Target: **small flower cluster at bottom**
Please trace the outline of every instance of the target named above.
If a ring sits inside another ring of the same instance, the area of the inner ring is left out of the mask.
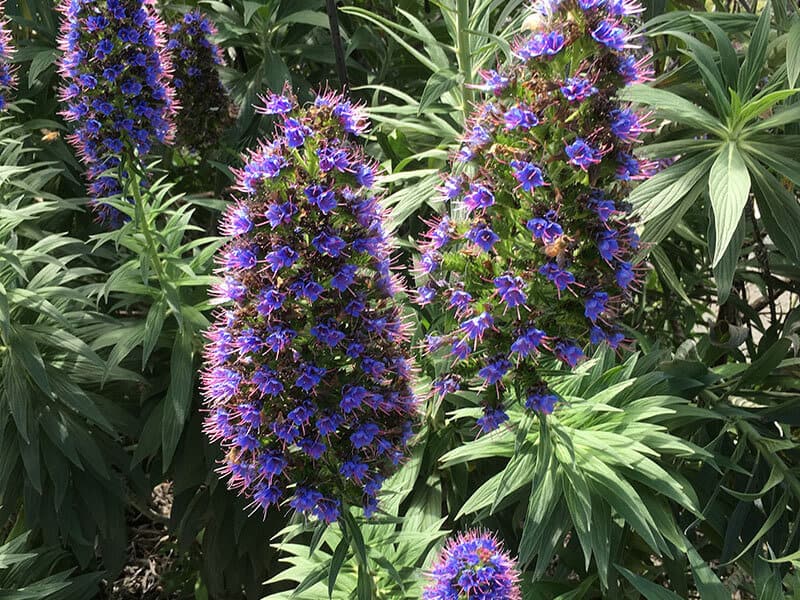
[[[423,591],[422,600],[519,600],[521,596],[518,582],[519,576],[515,561],[504,549],[494,535],[477,530],[472,530],[449,540],[438,556],[428,576],[429,582]]]

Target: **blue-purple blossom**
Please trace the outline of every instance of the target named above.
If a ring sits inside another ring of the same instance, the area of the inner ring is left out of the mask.
[[[587,318],[594,323],[606,309],[606,305],[609,298],[607,292],[594,292],[590,297],[585,300],[584,305],[584,313]]]
[[[475,86],[485,91],[489,91],[496,95],[500,95],[510,83],[509,78],[494,70],[490,70],[479,73],[484,80],[484,84],[481,86]]]
[[[493,385],[499,382],[512,366],[510,361],[504,358],[499,358],[489,363],[480,369],[478,372],[479,377],[484,378],[486,385]]]
[[[615,109],[610,112],[611,123],[610,127],[611,131],[616,137],[625,142],[632,143],[638,141],[640,135],[648,130],[641,123],[640,116],[630,109]]]
[[[527,297],[524,291],[525,283],[521,277],[516,277],[506,274],[494,279],[494,284],[501,299],[508,307],[516,307],[526,305]]]
[[[585,171],[593,164],[600,163],[601,156],[598,150],[589,145],[584,139],[579,138],[566,146],[565,151],[569,159],[570,163],[579,167]]]
[[[505,129],[509,130],[513,130],[518,128],[522,130],[528,130],[537,125],[539,121],[535,113],[529,110],[523,105],[515,105],[508,110],[504,116]]]
[[[483,415],[477,419],[476,424],[482,433],[487,433],[496,430],[503,423],[509,420],[509,416],[502,406],[500,407],[485,406],[484,409]]]
[[[510,163],[512,168],[512,173],[522,188],[525,192],[530,192],[536,188],[544,185],[544,180],[542,174],[541,168],[534,164],[529,162],[515,160]]]
[[[499,239],[499,237],[487,224],[479,223],[471,229],[465,234],[465,238],[482,249],[485,252],[490,251],[494,245]]]
[[[626,44],[627,38],[627,32],[621,27],[617,26],[613,20],[607,19],[600,22],[596,29],[592,33],[592,37],[598,42],[618,52],[623,50]]]
[[[558,401],[558,397],[550,392],[546,386],[542,385],[529,391],[525,400],[525,407],[530,410],[539,414],[548,415],[553,412]]]
[[[536,33],[529,39],[515,50],[515,55],[524,60],[528,61],[542,56],[549,57],[556,55],[565,47],[565,39],[562,33],[555,31],[545,33]]]
[[[561,84],[560,90],[566,99],[570,102],[580,102],[598,93],[598,89],[587,80],[581,77],[571,77],[566,80],[562,86]]]
[[[491,190],[479,183],[474,183],[470,185],[468,192],[464,196],[463,200],[464,204],[470,211],[486,209],[493,205],[495,202],[495,197]]]

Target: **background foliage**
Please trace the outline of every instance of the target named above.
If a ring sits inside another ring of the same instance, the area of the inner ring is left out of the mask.
[[[423,426],[412,458],[388,484],[384,515],[350,533],[288,520],[279,512],[252,518],[213,473],[218,457],[202,436],[196,373],[211,309],[207,299],[214,251],[222,244],[215,227],[240,151],[272,127],[251,109],[257,95],[291,81],[298,92],[341,84],[331,47],[330,24],[323,0],[200,2],[217,24],[228,61],[223,76],[241,113],[215,150],[201,158],[168,150],[151,168],[154,181],[144,211],[156,245],[148,246],[132,222],[115,232],[101,231],[85,208],[81,169],[63,138],[64,124],[54,118],[57,15],[47,0],[8,0],[20,71],[19,101],[0,122],[0,530],[0,593],[5,599],[128,597],[112,591],[129,570],[141,523],[166,537],[157,549],[164,595],[179,598],[419,598],[422,571],[447,532],[477,525],[495,530],[521,559],[525,598],[744,598],[770,600],[800,595],[800,404],[800,311],[797,307],[800,278],[800,178],[797,86],[800,75],[800,16],[792,3],[650,1],[644,29],[656,51],[656,79],[651,86],[630,89],[626,99],[651,107],[660,124],[641,153],[672,164],[633,193],[653,269],[625,321],[638,346],[620,355],[601,351],[573,373],[551,369],[550,384],[569,401],[545,424],[513,410],[510,427],[476,439],[477,404],[468,391],[424,407]],[[367,103],[375,123],[369,150],[382,161],[390,227],[401,240],[401,262],[411,267],[422,219],[434,212],[433,192],[472,99],[477,71],[505,59],[526,12],[522,0],[359,0],[339,6],[338,21],[351,93]],[[438,314],[409,310],[420,338]],[[152,490],[168,481],[169,511],[159,511]],[[420,385],[422,390],[442,366],[424,363]],[[177,15],[189,7],[169,0],[161,9]]]

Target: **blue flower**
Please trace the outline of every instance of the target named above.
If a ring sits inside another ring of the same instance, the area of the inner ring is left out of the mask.
[[[494,284],[502,300],[511,308],[526,305],[527,297],[523,290],[525,284],[521,277],[516,277],[506,274],[494,279]]]
[[[463,197],[464,205],[471,211],[482,209],[487,209],[495,203],[495,198],[493,193],[485,186],[481,184],[476,184],[474,183],[470,185],[468,193]]]
[[[477,419],[476,424],[482,433],[487,433],[496,430],[503,423],[509,420],[509,416],[502,407],[497,407],[485,406],[484,409],[483,415]]]
[[[608,301],[608,294],[604,292],[594,292],[590,297],[585,300],[584,305],[585,306],[584,315],[594,323],[598,318],[606,309],[606,305]]]
[[[465,238],[481,248],[484,252],[489,252],[497,241],[499,240],[499,236],[492,231],[490,227],[480,222],[466,233]]]
[[[546,337],[545,332],[532,326],[520,334],[510,347],[511,351],[516,353],[523,358],[530,356],[533,352],[537,351]]]
[[[337,204],[336,198],[333,191],[318,184],[314,184],[306,187],[304,192],[310,204],[315,206],[324,214],[328,214],[336,208]]]
[[[154,145],[172,142],[174,135],[173,119],[176,109],[171,82],[171,67],[163,25],[152,3],[141,0],[132,0],[123,6],[117,1],[91,3],[62,0],[59,10],[64,14],[59,45],[62,55],[57,65],[62,81],[59,97],[64,104],[61,114],[67,120],[75,123],[75,134],[69,137],[85,167],[93,202],[99,217],[109,219],[108,226],[123,220],[117,211],[104,203],[102,194],[120,193],[124,185],[124,176],[117,178],[106,174],[116,154],[141,163]],[[125,78],[121,83],[116,80],[124,71]]]
[[[535,113],[518,104],[509,109],[504,115],[505,129],[509,130],[513,130],[518,128],[522,130],[528,130],[537,125],[539,120]]]
[[[560,88],[560,90],[566,99],[570,102],[580,102],[598,93],[598,89],[587,80],[581,77],[569,77]]]
[[[565,150],[570,162],[584,170],[586,170],[593,164],[599,163],[601,159],[600,153],[589,145],[585,140],[578,138],[573,142],[566,146]]]
[[[521,185],[522,189],[528,192],[532,192],[534,188],[539,187],[544,185],[544,181],[541,169],[536,165],[532,163],[518,160],[514,160],[510,163],[512,168],[512,172],[515,178]]]
[[[558,54],[564,47],[566,42],[563,34],[557,31],[551,31],[546,33],[536,33],[522,45],[515,50],[515,55],[526,61],[543,56],[548,57]]]
[[[510,362],[504,358],[499,358],[489,363],[478,371],[478,375],[484,379],[487,385],[493,385],[499,382],[512,366]]]
[[[598,26],[592,31],[592,37],[598,42],[615,51],[619,52],[623,50],[627,41],[627,32],[622,28],[617,26],[614,21],[607,19],[600,22]]]

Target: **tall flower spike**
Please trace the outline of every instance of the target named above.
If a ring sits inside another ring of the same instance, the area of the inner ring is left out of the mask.
[[[324,93],[311,105],[299,107],[289,89],[267,95],[258,111],[278,115],[277,133],[244,156],[245,166],[236,172],[239,197],[225,215],[220,229],[231,238],[220,254],[219,266],[226,279],[215,289],[219,302],[225,304],[209,334],[204,381],[208,412],[205,429],[212,440],[219,440],[226,453],[221,473],[227,476],[229,486],[251,497],[257,509],[284,502],[297,511],[330,523],[337,519],[344,505],[362,504],[368,516],[377,509],[377,494],[384,480],[394,472],[409,443],[417,406],[411,387],[412,370],[406,327],[394,297],[401,287],[391,272],[390,247],[379,202],[371,190],[377,166],[365,157],[354,136],[368,125],[360,109],[339,95]]]
[[[494,600],[520,600],[521,594],[518,583],[519,573],[514,559],[503,549],[502,545],[491,533],[473,530],[449,540],[438,556],[428,576],[429,582],[423,591],[422,600],[458,600],[469,599]]]
[[[224,131],[233,124],[236,110],[220,80],[218,69],[224,62],[221,50],[211,39],[218,32],[211,20],[198,10],[192,10],[169,27],[168,46],[174,68],[173,84],[176,90],[176,97],[181,108],[176,117],[176,143],[194,151],[203,151],[216,144]]]
[[[171,64],[167,54],[163,23],[157,14],[154,0],[63,0],[58,9],[63,15],[59,47],[63,54],[58,65],[62,80],[60,99],[65,105],[60,114],[68,121],[76,123],[75,131],[68,138],[87,168],[89,191],[100,220],[114,227],[122,220],[119,212],[103,202],[103,198],[121,192],[126,174],[119,169],[126,158],[140,160],[158,143],[171,143],[174,135],[173,116],[176,108],[171,83]]]
[[[16,81],[15,68],[11,62],[15,49],[12,43],[10,33],[8,29],[8,20],[5,16],[5,10],[4,2],[0,1],[0,113],[6,110],[10,95],[16,87]]]
[[[438,342],[427,350],[451,366],[432,387],[439,396],[455,392],[461,384],[482,390],[484,413],[476,425],[484,433],[505,422],[506,389],[520,390],[520,404],[541,415],[552,413],[559,399],[542,382],[538,371],[541,358],[555,359],[572,369],[584,358],[585,345],[605,343],[616,349],[624,339],[615,320],[636,286],[638,274],[633,264],[639,242],[625,201],[629,181],[652,175],[652,165],[634,158],[633,149],[649,121],[615,100],[618,88],[648,78],[647,63],[630,30],[638,8],[629,0],[542,0],[526,23],[527,33],[514,44],[516,60],[507,68],[484,72],[485,83],[475,87],[486,95],[466,122],[464,135],[441,193],[451,215],[433,222],[420,247],[418,304],[436,304],[449,315],[430,334]]]

